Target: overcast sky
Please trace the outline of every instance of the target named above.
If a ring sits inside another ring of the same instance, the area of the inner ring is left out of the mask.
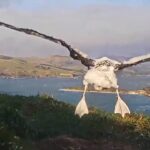
[[[104,55],[113,56],[130,56],[150,53],[150,0],[0,0],[0,21],[12,24],[19,27],[32,28],[37,30],[40,32],[59,38],[63,39],[74,47],[80,49],[92,57],[96,57]],[[13,31],[0,26],[0,55],[23,56],[40,56],[44,57],[50,55],[56,54],[61,55],[69,55],[66,49],[54,43]]]

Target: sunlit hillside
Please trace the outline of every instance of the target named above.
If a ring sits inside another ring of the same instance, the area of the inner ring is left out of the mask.
[[[60,76],[63,77],[72,77],[80,75],[83,73],[83,67],[79,62],[73,61],[70,57],[60,56],[52,56],[45,58],[38,58],[34,57],[26,58],[19,58],[3,56],[0,56],[0,74],[1,76],[12,77],[53,77],[51,76],[56,77]]]

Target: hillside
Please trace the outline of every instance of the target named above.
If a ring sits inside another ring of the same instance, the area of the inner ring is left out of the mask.
[[[136,114],[127,115],[124,119],[119,115],[104,112],[98,109],[94,108],[90,108],[90,114],[86,115],[81,118],[74,115],[75,106],[70,105],[63,102],[57,101],[47,96],[47,95],[31,97],[18,96],[0,95],[0,149],[5,150],[11,149],[12,150],[50,150],[48,149],[57,150],[79,150],[107,150],[141,150],[139,149],[149,150],[150,144],[150,117]]]
[[[73,60],[69,57],[61,56],[52,56],[45,58],[38,58],[34,57],[26,58],[19,58],[4,56],[0,56],[0,76],[15,77],[50,77],[54,76],[71,77],[81,75],[83,72],[83,67],[80,63]]]
[[[50,56],[46,58],[31,57],[27,58],[16,57],[4,56],[0,55],[0,76],[11,77],[70,77],[79,76],[83,74],[85,72],[86,68],[78,61],[73,60],[71,57],[67,56],[61,56],[57,55],[53,56]],[[126,74],[135,75],[150,75],[150,67],[149,63],[145,63],[134,67],[128,68],[122,71]]]

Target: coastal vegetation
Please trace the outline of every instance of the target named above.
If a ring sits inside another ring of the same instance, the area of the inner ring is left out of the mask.
[[[134,114],[126,115],[124,119],[118,114],[107,113],[98,109],[94,108],[90,108],[90,113],[80,118],[74,115],[75,106],[58,101],[46,95],[40,95],[27,97],[23,96],[13,96],[2,94],[0,96],[0,149],[5,150],[50,150],[48,149],[58,150],[56,149],[62,150],[66,149],[67,150],[77,149],[86,150],[108,149],[135,150],[141,149],[148,150],[150,146],[150,117],[145,115],[139,114]]]

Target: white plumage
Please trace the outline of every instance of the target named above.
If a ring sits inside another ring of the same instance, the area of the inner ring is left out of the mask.
[[[114,60],[110,60],[109,58],[105,57],[103,57],[103,58],[95,60],[95,66],[88,70],[84,77],[83,84],[85,87],[82,99],[81,99],[76,108],[75,113],[81,117],[85,114],[88,114],[87,106],[85,100],[85,94],[87,87],[89,84],[94,86],[97,91],[97,89],[108,88],[115,88],[117,93],[117,101],[114,112],[117,113],[119,113],[124,117],[126,113],[130,113],[130,111],[128,107],[124,101],[120,98],[118,91],[119,86],[118,86],[117,82],[117,78],[115,72],[115,65],[118,64],[116,65],[120,64],[120,63]]]
[[[150,59],[150,54],[148,54],[146,55],[139,56],[129,59],[128,61],[124,61],[123,64],[130,64],[128,65],[133,64],[138,62],[142,62],[143,61],[144,63],[144,60],[149,59]]]
[[[83,83],[84,85],[88,83],[89,84],[91,84],[95,86],[105,88],[109,88],[113,87],[114,88],[118,88],[116,74],[114,72],[113,67],[110,67],[104,66],[100,68],[92,68],[89,70],[87,72],[84,77]]]
[[[118,88],[116,74],[115,75],[115,70],[114,66],[109,64],[109,62],[110,62],[115,65],[115,64],[119,64],[119,62],[108,59],[110,58],[104,57],[103,58],[97,59],[95,61],[95,66],[88,70],[84,77],[83,83],[84,85],[88,83],[89,84],[91,84],[95,86],[93,87],[109,88],[113,87],[114,88]]]

